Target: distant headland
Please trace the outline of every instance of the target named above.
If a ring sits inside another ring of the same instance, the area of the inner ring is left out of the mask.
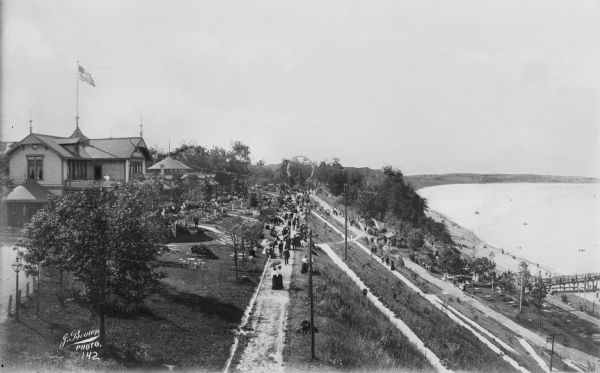
[[[499,183],[600,183],[600,178],[575,176],[538,175],[534,174],[485,174],[463,173],[451,173],[447,174],[412,175],[405,176],[405,180],[412,185],[415,190],[427,187],[450,184]]]

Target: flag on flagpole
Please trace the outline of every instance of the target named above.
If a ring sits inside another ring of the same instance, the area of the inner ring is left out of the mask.
[[[95,84],[93,79],[90,73],[86,72],[84,68],[80,65],[78,65],[79,75],[79,79],[85,82],[86,82],[92,86],[95,87]]]

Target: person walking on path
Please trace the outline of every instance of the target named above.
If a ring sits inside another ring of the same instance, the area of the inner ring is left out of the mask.
[[[290,252],[288,248],[285,249],[287,250],[284,250],[283,254],[284,258],[284,262],[286,265],[289,264]]]
[[[279,253],[279,257],[282,257],[283,253],[284,244],[283,241],[284,240],[280,241],[278,247]]]

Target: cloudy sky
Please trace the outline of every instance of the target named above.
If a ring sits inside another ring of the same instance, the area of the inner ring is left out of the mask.
[[[186,142],[227,147],[232,140],[241,140],[251,146],[254,161],[278,162],[282,157],[303,154],[315,160],[339,157],[345,165],[379,167],[389,164],[408,174],[458,172],[533,173],[600,176],[600,2],[590,0],[504,1],[459,0],[363,1],[148,1],[31,1],[4,1],[2,59],[2,139],[19,140],[28,133],[29,111],[33,113],[35,132],[68,136],[74,129],[77,60],[92,74],[97,88],[80,83],[79,109],[82,130],[88,137],[133,136],[139,133],[140,114],[143,118],[145,142],[165,149]]]

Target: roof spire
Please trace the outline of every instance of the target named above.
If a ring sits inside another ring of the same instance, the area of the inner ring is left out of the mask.
[[[32,112],[30,109],[30,115],[29,124],[30,124],[29,126],[30,134],[33,133],[32,118]]]

